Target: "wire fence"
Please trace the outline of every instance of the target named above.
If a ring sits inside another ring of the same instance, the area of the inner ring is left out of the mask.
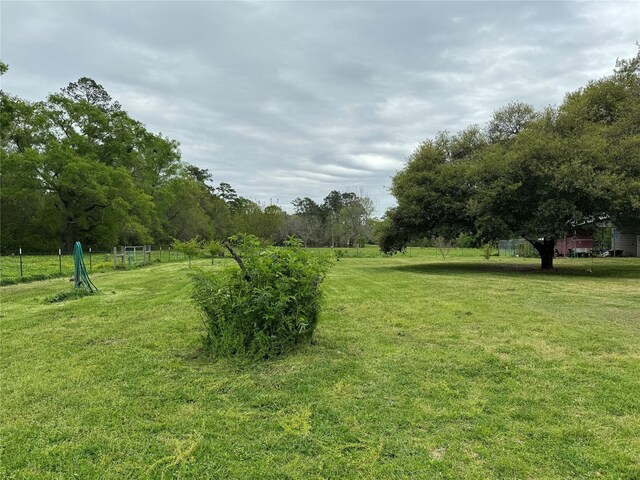
[[[74,264],[72,253],[66,253],[60,249],[55,253],[46,254],[32,253],[19,249],[18,251],[6,252],[0,255],[0,285],[6,285],[29,281],[40,280],[73,275]],[[124,262],[121,257],[117,259],[117,269],[130,269],[154,263],[180,262],[189,260],[185,255],[170,248],[170,247],[147,251],[145,256],[142,250],[137,249],[124,253]],[[94,252],[91,247],[84,252],[85,262],[89,273],[112,270],[116,267],[113,252]],[[122,250],[118,249],[118,254]]]
[[[508,256],[530,258],[539,257],[538,253],[530,243],[524,239],[520,238],[521,239],[499,240],[498,245],[499,255]]]

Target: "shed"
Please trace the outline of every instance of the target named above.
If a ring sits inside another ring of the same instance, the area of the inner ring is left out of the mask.
[[[636,229],[619,229],[613,226],[612,233],[612,250],[622,250],[621,256],[626,257],[640,257],[640,228]]]

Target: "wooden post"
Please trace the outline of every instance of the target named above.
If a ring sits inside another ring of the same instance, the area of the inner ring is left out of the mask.
[[[113,254],[114,266],[114,270],[117,269],[117,257],[118,259],[117,251],[117,247],[113,247]]]

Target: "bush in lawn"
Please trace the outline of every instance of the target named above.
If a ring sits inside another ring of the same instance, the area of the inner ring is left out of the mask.
[[[191,269],[191,261],[192,257],[200,256],[202,248],[197,237],[185,242],[174,239],[172,246],[175,250],[182,253],[188,257],[189,267]]]
[[[193,296],[195,303],[203,310],[206,328],[205,347],[213,356],[245,356],[255,358],[266,358],[286,352],[298,344],[311,338],[317,322],[321,297],[320,284],[330,265],[329,256],[301,248],[301,242],[291,238],[280,248],[275,247],[261,248],[255,236],[239,235],[230,238],[225,245],[240,267],[228,267],[221,273],[199,271],[192,275],[195,285]]]
[[[207,253],[211,256],[211,263],[213,266],[214,258],[219,257],[224,254],[224,248],[220,242],[213,240],[206,244],[204,248]]]

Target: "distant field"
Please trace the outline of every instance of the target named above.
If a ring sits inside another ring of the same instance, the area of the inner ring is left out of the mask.
[[[0,284],[7,284],[18,283],[21,279],[24,281],[41,280],[45,278],[52,278],[58,276],[72,276],[74,267],[73,256],[69,254],[57,255],[48,255],[26,254],[22,256],[22,274],[21,276],[20,255],[1,255],[0,260]],[[113,270],[113,257],[111,253],[92,253],[90,258],[89,252],[84,252],[85,263],[88,271],[95,272]],[[179,252],[171,252],[171,258],[166,250],[162,252],[158,250],[151,252],[151,262],[187,261],[186,257]],[[125,268],[134,268],[142,263],[142,255],[138,251],[137,258],[131,257],[125,261]]]
[[[25,254],[22,258],[22,278],[20,268],[20,255],[0,255],[0,284],[10,284],[19,282],[21,278],[25,281],[38,280],[60,276],[71,276],[73,272],[73,258],[71,254],[57,255],[39,255]],[[89,252],[84,251],[86,267],[92,271],[107,271],[113,269],[113,257],[111,253],[93,253],[90,260]],[[371,246],[359,249],[351,248],[317,249],[312,250],[330,250],[334,252],[341,251],[344,257],[355,257],[370,258],[383,256],[378,247]],[[178,252],[172,251],[171,254],[166,250],[153,250],[151,256],[152,263],[162,263],[188,260],[185,256]],[[433,257],[441,255],[433,248],[410,248],[401,256],[412,257]],[[481,257],[481,251],[477,249],[452,249],[447,253],[447,258],[464,256],[469,257]],[[139,251],[136,258],[132,256],[125,261],[125,268],[134,268],[142,263],[142,256]]]
[[[66,278],[2,287],[0,375],[0,478],[468,478],[640,478],[640,259],[559,259],[553,273],[540,272],[537,259],[481,258],[478,251],[452,251],[446,262],[431,249],[412,249],[411,255],[381,257],[365,248],[366,258],[346,257],[337,262],[325,282],[325,304],[314,342],[287,357],[255,365],[227,361],[211,362],[200,354],[201,318],[190,302],[187,264],[163,263],[140,269],[95,273],[92,278],[102,294],[53,304],[44,301],[69,286]],[[197,260],[200,268],[217,269],[232,260]]]

